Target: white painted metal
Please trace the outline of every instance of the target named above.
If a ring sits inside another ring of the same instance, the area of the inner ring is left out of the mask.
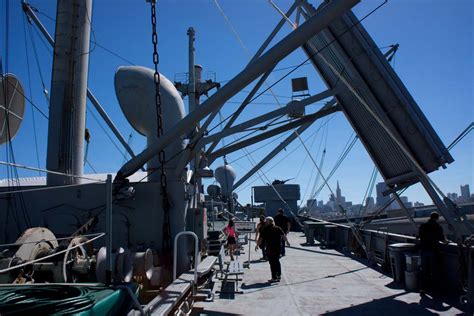
[[[234,182],[236,177],[236,173],[234,169],[231,165],[227,164],[226,165],[215,168],[215,177],[221,187],[223,195],[227,197],[231,196],[233,185]]]
[[[194,239],[194,279],[193,292],[194,294],[194,289],[197,284],[197,269],[199,264],[198,259],[199,261],[199,252],[198,254],[199,248],[199,241],[198,237],[194,232],[188,231],[182,231],[175,236],[174,241],[173,262],[173,281],[176,280],[177,274],[177,254],[178,250],[177,247],[177,243],[180,237],[185,235],[189,235],[193,237]]]
[[[141,134],[146,136],[148,145],[157,141],[157,128],[155,96],[155,87],[153,79],[154,71],[148,68],[136,66],[125,66],[118,68],[115,77],[115,88],[117,97],[122,110],[130,124]],[[181,97],[171,81],[164,76],[160,74],[160,89],[162,106],[163,124],[163,128],[165,133],[181,121],[184,116],[184,105]],[[179,159],[171,159],[178,157],[184,148],[184,137],[177,137],[174,141],[165,148],[166,160],[166,169],[174,171]],[[153,158],[149,162],[147,166],[149,176],[148,181],[159,181],[160,175],[158,172],[152,172],[160,166],[156,151]]]
[[[56,26],[53,67],[51,85],[51,94],[49,115],[48,136],[47,169],[73,175],[79,176],[83,175],[84,157],[84,143],[86,99],[91,21],[92,0],[59,0],[57,6]],[[80,178],[53,174],[47,174],[47,185],[81,184]]]

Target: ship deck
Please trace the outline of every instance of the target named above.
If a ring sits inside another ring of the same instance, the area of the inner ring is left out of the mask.
[[[434,315],[438,314],[449,315],[463,314],[458,302],[459,298],[434,297],[429,294],[421,295],[415,292],[408,292],[401,286],[393,282],[391,277],[383,273],[376,267],[369,267],[362,261],[333,249],[323,249],[318,245],[304,246],[305,238],[302,233],[291,232],[288,237],[292,247],[287,248],[286,256],[280,259],[282,267],[282,279],[280,283],[269,283],[270,269],[268,262],[260,261],[261,251],[254,251],[255,242],[251,242],[250,268],[246,269],[238,288],[243,294],[233,293],[222,294],[216,293],[234,288],[233,283],[227,282],[224,289],[221,281],[216,278],[213,289],[215,295],[214,302],[199,301],[195,303],[192,315],[355,315]],[[238,259],[243,262],[248,260],[248,245],[246,245],[244,254]]]

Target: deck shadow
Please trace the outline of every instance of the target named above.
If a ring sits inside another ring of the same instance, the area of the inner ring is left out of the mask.
[[[348,271],[347,271],[332,275],[327,275],[323,277],[296,282],[291,283],[281,284],[280,283],[276,284],[268,282],[264,283],[255,283],[256,285],[251,288],[249,284],[246,288],[242,284],[242,289],[247,289],[247,290],[251,289],[251,291],[247,291],[246,294],[257,292],[276,287],[287,287],[297,285],[314,282],[330,278],[335,278],[339,276],[352,273],[366,269],[368,269],[368,267],[363,267],[361,268]],[[262,285],[266,284],[266,286]]]
[[[432,312],[421,304],[413,303],[408,303],[394,299],[397,297],[404,294],[397,294],[395,295],[375,300],[362,304],[334,311],[324,313],[321,315],[334,316],[359,315],[371,316],[388,315],[396,316],[401,315],[418,315],[422,316],[427,315],[438,315],[438,313]]]
[[[194,307],[190,315],[191,316],[207,315],[210,316],[232,316],[243,315],[241,314],[229,313],[214,311],[209,311],[202,307]]]
[[[228,282],[222,282],[221,286],[221,290],[218,292],[220,300],[221,299],[231,299],[231,300],[235,299],[235,282],[231,281],[226,281]]]
[[[305,247],[321,247],[322,243],[316,242],[312,244],[304,243],[300,243],[300,246]]]
[[[346,257],[346,255],[338,253],[330,253],[322,251],[315,250],[302,248],[292,246],[288,246],[285,248],[290,249],[291,249],[303,251],[317,253],[330,256],[345,257]]]
[[[241,288],[242,290],[253,289],[259,289],[271,286],[273,284],[269,282],[257,282],[259,283],[248,284],[242,283]]]

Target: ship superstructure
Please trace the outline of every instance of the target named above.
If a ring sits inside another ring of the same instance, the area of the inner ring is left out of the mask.
[[[208,220],[240,218],[242,232],[252,232],[254,209],[240,205],[234,190],[294,141],[300,141],[314,164],[323,182],[331,190],[327,180],[302,140],[301,135],[315,122],[336,112],[342,112],[349,122],[387,184],[387,192],[400,201],[399,191],[420,182],[446,221],[456,244],[445,249],[451,254],[457,251],[464,273],[459,275],[469,291],[465,301],[474,304],[474,263],[470,237],[474,230],[467,218],[451,200],[444,195],[428,174],[455,161],[401,80],[387,61],[389,55],[383,54],[351,10],[359,0],[325,0],[316,8],[307,1],[294,1],[286,12],[280,10],[281,20],[244,69],[225,84],[202,80],[202,68],[194,62],[195,29],[189,28],[188,77],[186,82],[173,82],[159,72],[159,51],[155,0],[150,0],[152,28],[153,69],[139,66],[124,66],[117,69],[114,80],[115,93],[121,109],[131,126],[146,139],[146,147],[135,154],[87,85],[92,9],[92,0],[58,0],[55,37],[49,35],[30,4],[22,2],[24,12],[54,48],[49,115],[47,162],[46,182],[1,190],[0,209],[8,210],[0,215],[4,229],[0,242],[7,245],[0,258],[0,280],[4,283],[65,283],[96,283],[89,291],[98,291],[95,309],[102,295],[108,295],[110,305],[119,306],[113,295],[121,295],[120,310],[132,313],[167,313],[190,310],[201,286],[211,279],[213,269],[219,270],[226,277],[243,275],[243,268],[237,263],[230,263],[226,270],[222,247],[211,257],[210,239],[219,240],[208,229],[218,231]],[[315,237],[327,246],[344,248],[350,256],[365,257],[369,262],[383,266],[391,265],[387,247],[397,242],[416,243],[414,238],[387,235],[383,244],[380,236],[350,222],[346,225],[323,222],[316,219],[298,216],[295,205],[300,193],[289,202],[284,183],[274,183],[260,189],[275,203],[280,203],[294,222],[294,227],[304,230],[309,245]],[[244,121],[238,119],[280,61],[299,48],[303,49],[309,63],[327,86],[326,90],[313,94],[303,94],[281,107]],[[130,159],[112,174],[91,177],[83,173],[85,145],[88,132],[85,126],[86,97],[90,100],[101,117],[130,155]],[[292,132],[239,180],[225,156],[286,132]],[[217,131],[210,126],[226,102],[252,83],[256,83],[247,97]],[[8,123],[15,113],[9,107],[18,103],[7,91],[20,91],[15,80],[2,76],[7,142],[13,139]],[[219,147],[223,138],[254,129],[259,133]],[[203,180],[215,176],[220,185],[209,186],[205,197]],[[23,211],[23,219],[9,211],[19,202]],[[293,30],[281,38],[279,31],[288,22]],[[313,112],[308,111],[309,106],[323,100],[325,105]],[[210,168],[222,157],[225,163],[214,170]],[[188,96],[189,106],[187,114],[182,96]],[[339,198],[336,203],[342,214],[346,213]],[[283,117],[289,117],[275,127],[272,123]],[[212,300],[212,288],[203,292]],[[250,235],[241,242],[251,245]],[[247,269],[252,261],[248,252]],[[294,251],[307,251],[297,246]],[[111,313],[120,312],[110,306]],[[327,255],[341,256],[330,251]]]

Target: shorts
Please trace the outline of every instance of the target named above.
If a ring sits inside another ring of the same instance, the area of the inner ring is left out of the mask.
[[[227,239],[227,245],[234,244],[236,244],[236,238],[234,237],[229,236]]]

